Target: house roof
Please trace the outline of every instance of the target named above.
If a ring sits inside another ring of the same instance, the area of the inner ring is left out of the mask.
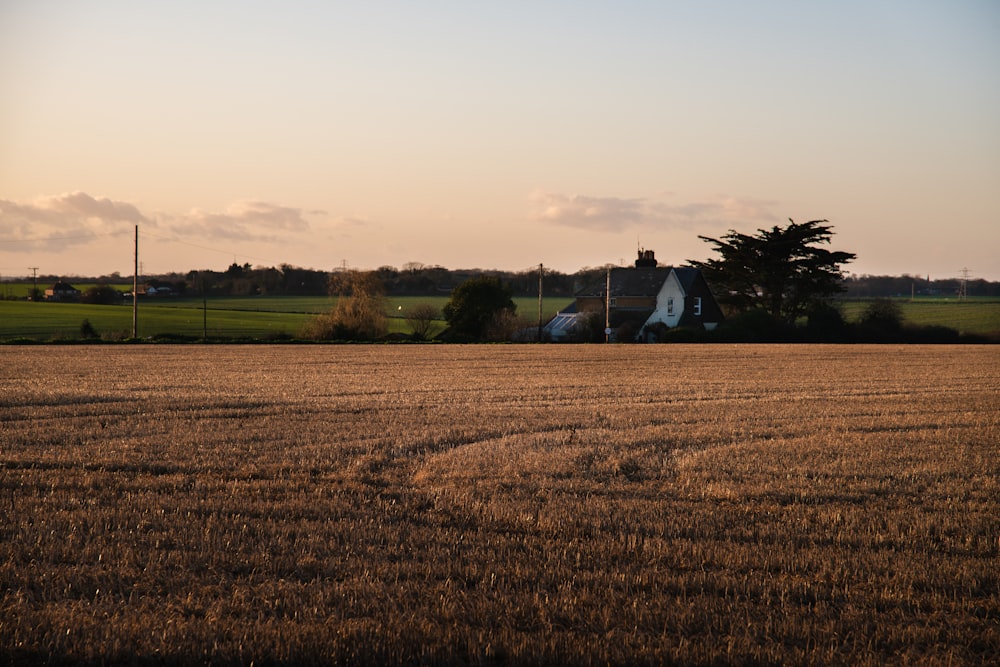
[[[636,297],[652,297],[658,294],[671,271],[673,271],[685,293],[691,294],[700,275],[699,269],[691,267],[667,267],[652,268],[615,268],[611,270],[611,297],[631,296]],[[607,284],[606,276],[587,284],[582,290],[577,292],[576,296],[591,296],[604,297]]]
[[[63,281],[59,281],[54,284],[51,289],[55,292],[73,292],[78,291],[71,285]]]
[[[575,312],[570,313],[562,312],[553,317],[544,328],[551,333],[564,334],[572,332],[579,322],[579,314]]]
[[[610,296],[615,297],[656,297],[670,273],[671,267],[644,268],[616,268],[611,270],[610,279]],[[607,278],[603,277],[585,286],[576,296],[581,297],[593,296],[604,297],[607,287]],[[696,268],[689,271],[697,272]]]
[[[676,275],[680,283],[682,288],[686,294],[690,294],[692,292],[694,285],[700,274],[699,269],[691,267],[679,267],[674,269]]]

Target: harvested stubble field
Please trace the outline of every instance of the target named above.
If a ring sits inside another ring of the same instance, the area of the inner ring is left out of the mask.
[[[0,347],[0,649],[4,663],[258,664],[397,663],[413,664],[572,663],[984,664],[1000,656],[1000,356],[994,347],[792,346],[145,346],[45,347]]]

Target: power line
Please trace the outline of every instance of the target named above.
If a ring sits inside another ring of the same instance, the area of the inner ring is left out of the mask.
[[[164,236],[144,230],[144,236],[151,236],[159,240],[171,243],[175,243],[221,254],[231,255],[235,258],[240,257],[248,259],[252,259],[273,264],[280,264],[283,262],[278,262],[272,259],[241,253],[234,252],[230,249],[225,249],[203,245]]]
[[[967,284],[971,274],[970,270],[967,268],[963,268],[960,272],[961,276],[957,298],[961,300],[967,299]]]
[[[32,271],[33,285],[32,296],[32,300],[37,299],[37,272],[39,267],[27,267]]]
[[[16,239],[10,238],[0,238],[0,243],[7,244],[38,244],[43,245],[50,242],[64,241],[92,240],[101,238],[131,236],[128,232],[91,233],[68,236],[54,236]],[[227,249],[194,243],[151,232],[144,227],[143,232],[144,237],[151,237],[160,241],[175,243],[208,251],[278,265],[282,263],[272,259],[243,253],[235,252],[231,249]]]

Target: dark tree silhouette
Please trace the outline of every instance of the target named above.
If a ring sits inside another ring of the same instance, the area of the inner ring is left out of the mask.
[[[99,304],[108,305],[121,304],[123,297],[121,292],[108,285],[96,285],[86,290],[80,297],[80,302],[88,304]]]
[[[512,291],[497,278],[488,276],[481,276],[464,282],[455,289],[442,311],[455,337],[474,340],[481,340],[485,337],[490,326],[503,311],[515,312],[516,306],[511,299]]]
[[[878,335],[897,335],[903,330],[904,317],[901,306],[894,300],[887,298],[879,298],[869,303],[859,317],[859,324],[870,333]]]
[[[840,266],[851,261],[857,256],[853,253],[827,250],[816,245],[829,243],[833,233],[827,220],[815,220],[799,224],[790,219],[787,227],[775,226],[769,230],[758,230],[757,235],[747,235],[731,230],[720,239],[699,236],[712,245],[720,257],[702,261],[688,261],[693,266],[700,269],[714,290],[717,300],[737,313],[760,308],[779,320],[790,324],[803,315],[817,302],[843,290]]]

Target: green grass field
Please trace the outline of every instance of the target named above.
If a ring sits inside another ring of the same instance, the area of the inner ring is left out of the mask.
[[[4,282],[0,284],[0,299],[24,299],[30,296],[33,285],[31,282]],[[131,292],[132,288],[132,282],[124,283],[110,283],[110,286],[121,292]],[[97,286],[97,283],[81,283],[73,282],[72,285],[82,293],[93,287]],[[38,282],[38,289],[42,292],[52,285],[48,282],[44,283]]]
[[[281,335],[295,337],[310,318],[333,308],[336,300],[329,297],[250,296],[246,297],[209,297],[206,314],[202,298],[192,297],[139,301],[139,337],[166,335],[200,336],[207,331],[208,337],[231,338],[263,338]],[[114,306],[0,300],[0,340],[27,338],[41,341],[78,338],[82,322],[86,319],[103,338],[125,338],[132,333],[132,309],[130,304]],[[947,326],[963,333],[988,334],[1000,331],[1000,299],[972,298],[963,301],[935,298],[898,300],[907,324]],[[448,302],[448,296],[388,297],[386,303],[390,333],[409,334],[411,330],[405,319],[406,312],[416,304],[429,303],[440,309]],[[518,313],[528,325],[537,322],[538,307],[536,297],[519,297],[514,299]],[[856,321],[870,300],[844,300],[839,302],[848,321]],[[543,318],[547,319],[570,304],[570,299],[562,298],[544,299]],[[31,288],[18,283],[0,285],[0,293]]]
[[[167,334],[182,336],[202,336],[206,331],[209,337],[230,338],[263,338],[283,335],[296,337],[309,318],[334,308],[335,300],[327,297],[221,297],[207,299],[207,311],[201,298],[186,298],[139,301],[138,334],[140,338]],[[117,306],[17,301],[0,301],[0,340],[28,338],[41,341],[79,338],[82,321],[87,320],[102,337],[118,339],[130,337],[132,328],[132,304]],[[443,297],[393,297],[386,302],[390,333],[410,334],[411,330],[405,318],[408,309],[419,303],[431,303],[440,309],[448,300]],[[515,299],[519,312],[530,322],[537,321],[537,298]],[[544,312],[548,317],[569,303],[565,300],[544,302]],[[442,320],[439,330],[445,328]]]
[[[926,326],[945,326],[969,334],[987,334],[1000,332],[1000,299],[987,297],[973,297],[963,300],[929,297],[914,299],[896,299],[902,310],[905,323]],[[845,300],[836,302],[842,306],[846,319],[852,322],[856,321],[872,299]]]
[[[220,310],[212,307],[205,313],[199,308],[141,304],[138,317],[138,336],[145,337],[166,334],[201,336],[206,328],[209,336],[239,337],[259,337],[284,333],[294,335],[309,316],[304,314],[267,311],[254,311]],[[0,301],[0,339],[29,338],[40,340],[78,338],[82,321],[87,320],[101,336],[121,338],[130,336],[132,328],[132,309],[130,305],[109,306],[77,304]]]

